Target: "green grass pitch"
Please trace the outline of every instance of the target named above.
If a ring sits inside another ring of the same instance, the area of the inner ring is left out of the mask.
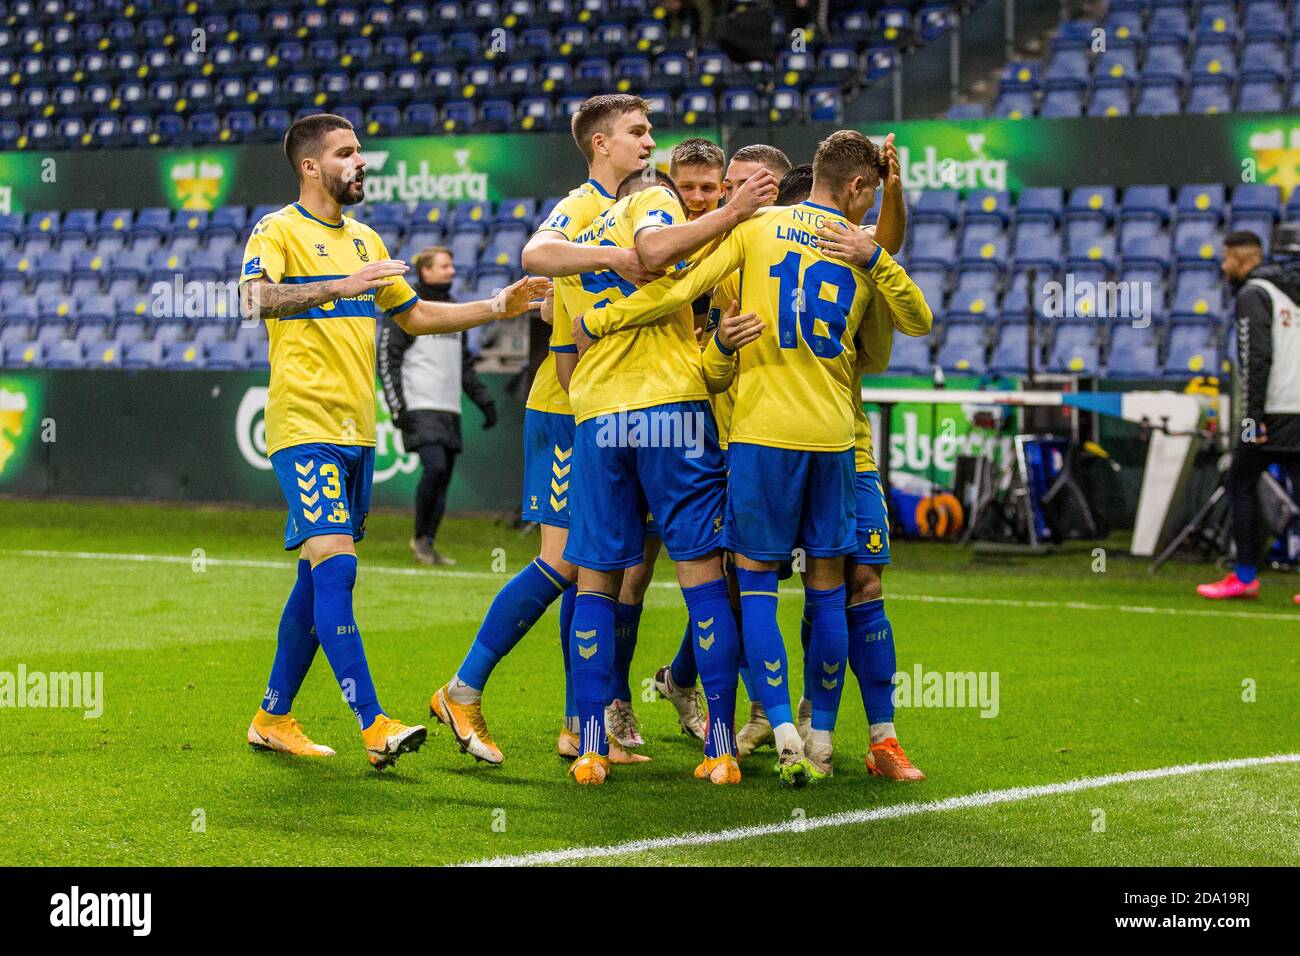
[[[499,667],[485,696],[485,712],[507,762],[492,769],[459,753],[448,731],[433,726],[426,747],[380,775],[367,766],[356,727],[321,656],[293,710],[314,737],[340,751],[335,760],[307,761],[251,751],[243,738],[269,670],[278,618],[293,577],[291,558],[279,549],[284,516],[276,511],[0,500],[0,581],[3,585],[0,671],[92,671],[104,674],[104,711],[97,720],[68,709],[1,709],[0,864],[145,865],[446,864],[772,824],[903,804],[922,805],[894,818],[630,852],[593,861],[620,864],[861,864],[1294,865],[1300,862],[1300,763],[1286,763],[1141,780],[999,803],[925,812],[924,805],[970,794],[1211,761],[1294,753],[1300,749],[1300,609],[1290,602],[1297,578],[1266,574],[1262,599],[1228,607],[1201,602],[1190,587],[1214,574],[1204,566],[1172,565],[1153,578],[1114,541],[1101,574],[1089,544],[1044,559],[979,557],[953,546],[900,542],[885,580],[901,670],[998,672],[998,714],[985,719],[976,708],[899,708],[896,720],[903,743],[930,780],[905,786],[870,778],[862,763],[868,739],[856,682],[847,684],[836,740],[836,776],[799,792],[778,788],[768,750],[745,761],[742,786],[718,789],[692,779],[699,748],[680,734],[668,702],[636,700],[652,764],[618,769],[604,788],[575,787],[553,749],[564,700],[556,607]],[[411,569],[406,518],[375,513],[363,546],[355,609],[383,705],[400,720],[426,722],[429,694],[455,671],[495,590],[533,555],[537,538],[486,520],[450,519],[439,544],[461,561],[454,574]],[[672,657],[685,619],[679,591],[664,585],[650,590],[634,665],[634,684]],[[801,598],[786,591],[780,617],[788,639],[796,633]],[[504,549],[506,573],[492,573],[496,548]],[[662,560],[657,581],[672,582],[671,565]]]

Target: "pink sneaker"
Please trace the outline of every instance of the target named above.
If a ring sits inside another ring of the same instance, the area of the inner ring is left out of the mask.
[[[1230,599],[1234,598],[1253,599],[1259,596],[1259,583],[1258,578],[1249,584],[1242,583],[1234,572],[1220,581],[1209,584],[1205,584],[1197,586],[1197,593],[1206,598],[1214,600]]]

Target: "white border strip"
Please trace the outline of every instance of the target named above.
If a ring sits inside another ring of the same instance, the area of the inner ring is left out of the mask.
[[[618,857],[676,848],[730,842],[766,836],[799,833],[822,828],[848,826],[954,810],[973,809],[1123,784],[1215,771],[1234,770],[1269,765],[1300,763],[1300,753],[1287,754],[1182,765],[1079,779],[1060,783],[988,791],[936,801],[903,803],[869,810],[860,810],[770,824],[631,841],[607,846],[581,847],[470,861],[459,865],[503,867],[549,865]]]
[[[1096,612],[1114,611],[1123,613],[1273,621],[1300,624],[1300,611],[1293,613],[1235,611],[1219,608],[1198,608],[1118,605],[1073,601],[1047,601],[911,594],[890,591],[887,600],[973,606],[1073,610]],[[15,550],[0,550],[0,556],[58,559],[77,559],[191,565],[196,559],[188,556],[124,553],[107,553],[29,549]],[[377,565],[364,562],[360,566],[361,573],[415,577],[505,581],[509,577],[503,573],[464,571],[438,571]],[[263,569],[292,572],[294,564],[280,561],[204,558],[206,566]],[[652,587],[678,590],[676,582],[652,581]],[[781,594],[803,594],[801,587],[781,587]]]

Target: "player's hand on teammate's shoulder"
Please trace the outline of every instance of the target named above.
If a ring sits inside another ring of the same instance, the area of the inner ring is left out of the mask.
[[[635,248],[612,248],[610,252],[611,260],[611,268],[621,277],[639,287],[654,281],[661,277],[662,273],[652,272],[646,268]]]
[[[355,296],[372,289],[384,288],[392,285],[392,279],[405,275],[409,269],[408,263],[400,260],[386,259],[367,264],[351,275],[337,281],[339,297],[344,298]]]
[[[756,313],[739,314],[739,302],[733,300],[726,312],[720,320],[716,335],[720,344],[730,351],[735,351],[757,340],[761,335],[765,327],[763,322]]]
[[[773,204],[779,192],[777,179],[770,170],[763,168],[744,182],[728,200],[726,208],[731,209],[738,222],[749,218],[761,208]]]
[[[877,248],[873,230],[853,228],[849,228],[839,221],[829,221],[817,230],[817,246],[829,256],[865,267],[875,253]]]
[[[549,279],[542,277],[525,276],[499,292],[492,301],[492,311],[502,319],[512,318],[532,309],[542,307],[546,296],[554,290]]]
[[[594,341],[587,333],[585,328],[582,323],[583,315],[579,313],[572,321],[572,335],[579,359],[583,356],[593,343]]]

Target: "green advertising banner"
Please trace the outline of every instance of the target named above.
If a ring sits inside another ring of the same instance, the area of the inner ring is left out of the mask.
[[[1224,114],[1138,117],[903,122],[862,126],[870,136],[896,133],[906,188],[987,188],[1016,191],[1026,186],[1051,186],[1262,182],[1280,186],[1285,199],[1300,181],[1300,118],[1293,114]],[[163,206],[207,211],[222,203],[251,205],[287,202],[296,192],[292,174],[277,144],[183,149],[92,150],[45,154],[24,151],[0,153],[0,213],[66,209]],[[512,196],[545,198],[566,192],[585,176],[582,159],[569,136],[560,132],[361,139],[368,166],[367,201],[494,200]],[[672,146],[690,136],[704,136],[732,150],[752,142],[767,142],[785,149],[795,163],[809,161],[818,141],[834,128],[826,125],[723,129],[656,130],[656,163],[663,165]]]
[[[79,151],[59,153],[0,152],[0,214],[81,208],[131,208],[154,207],[207,211],[223,204],[283,204],[294,198],[297,192],[292,173],[278,144],[186,149],[149,148],[126,151]],[[545,197],[563,195],[586,177],[583,161],[570,135],[554,133],[526,133],[361,140],[367,165],[366,196],[368,202],[499,200],[504,197]],[[717,129],[656,131],[655,162],[665,164],[672,146],[690,136],[703,136],[720,142]]]
[[[266,454],[264,416],[267,388],[266,372],[206,372],[45,370],[0,373],[0,493],[152,498],[166,500],[280,504],[281,494]],[[501,411],[499,424],[492,431],[480,432],[482,414],[467,401],[462,424],[466,447],[457,464],[448,504],[454,510],[516,512],[521,494],[523,405],[504,394],[510,375],[482,375]],[[376,384],[378,414],[374,494],[375,506],[411,507],[420,468],[418,456],[403,449]],[[515,460],[521,467],[500,467]]]
[[[893,487],[924,495],[933,487],[951,488],[957,456],[987,456],[1000,463],[1011,460],[1015,420],[1008,422],[1000,406],[968,405],[956,402],[935,405],[909,402],[896,404],[891,408],[890,426],[891,432],[888,464]],[[884,375],[863,377],[863,388],[932,389],[935,385],[929,376]],[[868,413],[877,447],[876,454],[880,461],[881,411],[879,406],[866,402],[864,406]],[[949,376],[946,380],[947,386],[954,389],[978,389],[981,381],[978,377]],[[1012,427],[1008,428],[986,427],[990,422]],[[1015,380],[1006,380],[1005,387],[1016,388]]]

